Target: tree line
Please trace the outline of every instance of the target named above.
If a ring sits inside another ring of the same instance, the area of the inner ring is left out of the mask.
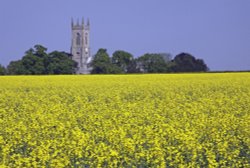
[[[47,48],[41,45],[36,45],[32,48],[25,52],[25,55],[19,60],[15,61],[11,61],[7,67],[7,68],[2,67],[1,69],[0,67],[0,73],[4,74],[13,75],[37,75],[58,74],[72,74],[75,72],[76,62],[71,59],[71,55],[65,52],[54,51],[49,53],[47,53]]]
[[[186,72],[205,72],[209,70],[209,69],[205,63],[202,59],[197,59],[190,54],[186,53],[181,53],[176,55],[174,59],[171,59],[171,55],[166,53],[147,53],[137,58],[134,58],[133,55],[125,51],[119,50],[114,52],[111,57],[108,54],[106,49],[99,49],[94,57],[93,61],[91,63],[92,69],[91,73],[96,74],[108,74],[131,73],[163,73]]]
[[[202,59],[197,59],[189,53],[181,53],[177,55],[172,59],[170,54],[166,53],[147,53],[141,56],[136,58],[130,53],[122,50],[118,50],[113,53],[111,57],[109,55],[106,49],[100,48],[94,56],[90,64],[91,68],[92,66],[91,74],[116,74],[139,73],[164,73],[187,72],[205,72],[210,70]],[[77,66],[76,62],[72,60],[72,55],[68,53],[64,52],[54,51],[47,54],[47,48],[41,45],[35,45],[34,48],[29,49],[21,59],[16,61],[11,61],[7,67],[0,65],[0,75],[36,75],[59,74],[74,74]]]

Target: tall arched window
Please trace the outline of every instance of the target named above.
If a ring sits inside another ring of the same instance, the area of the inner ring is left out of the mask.
[[[77,32],[76,43],[78,45],[80,45],[80,40],[81,42],[80,36],[79,32],[78,34]]]
[[[88,45],[88,35],[89,34],[85,33],[85,44]]]

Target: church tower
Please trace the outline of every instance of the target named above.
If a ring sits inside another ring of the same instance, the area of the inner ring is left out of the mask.
[[[89,18],[86,25],[84,24],[84,20],[83,18],[81,24],[79,24],[79,20],[77,20],[77,24],[76,22],[75,24],[73,18],[71,22],[72,37],[71,48],[72,59],[77,62],[78,65],[77,66],[76,73],[79,74],[89,74],[91,69],[88,64],[89,64],[91,60],[90,50],[89,35],[90,31],[90,27]]]

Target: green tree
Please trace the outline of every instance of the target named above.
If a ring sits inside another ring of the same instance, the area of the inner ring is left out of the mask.
[[[7,73],[11,75],[18,75],[25,74],[29,74],[25,68],[21,60],[17,60],[19,61],[11,61],[7,67]]]
[[[6,70],[5,67],[0,64],[0,75],[5,75],[6,74]]]
[[[133,55],[125,51],[119,50],[117,51],[115,51],[112,56],[112,60],[111,58],[113,64],[114,64],[121,69],[122,72],[127,73],[128,71],[128,69],[130,65],[131,64],[133,59]]]
[[[198,71],[203,72],[209,71],[209,69],[205,62],[203,61],[205,60],[200,59],[196,59],[196,69],[194,70]]]
[[[41,56],[36,55],[36,53],[27,52],[25,56],[21,60],[24,67],[26,71],[26,74],[32,74],[30,75],[41,74],[46,74],[45,71],[44,58],[40,55]]]
[[[173,68],[172,66],[174,72],[204,72],[209,70],[207,66],[202,59],[197,59],[193,56],[191,54],[185,53],[179,53],[173,60],[173,64],[174,62]]]
[[[127,73],[140,73],[140,70],[137,65],[137,59],[132,59],[128,66],[127,67]]]
[[[35,53],[34,54],[39,57],[43,58],[48,55],[47,54],[47,52],[46,54],[47,48],[43,47],[45,46],[39,45],[38,44],[34,46],[35,50]]]
[[[139,68],[141,72],[146,73],[163,73],[168,71],[167,67],[167,63],[166,61],[161,54],[151,54],[147,53],[137,59],[137,65]]]
[[[64,52],[60,52],[56,51],[47,54],[47,48],[46,48],[41,45],[36,45],[32,48],[25,52],[25,54],[22,58],[22,59],[17,61],[13,61],[8,65],[7,69],[9,74],[26,74],[30,75],[45,74],[70,74],[74,73],[76,66],[76,62],[71,59],[70,54]]]
[[[159,55],[163,58],[166,63],[170,63],[172,59],[172,55],[169,53],[161,53],[157,54]]]
[[[49,74],[71,74],[75,73],[75,70],[77,66],[77,63],[70,58],[68,53],[56,51],[52,51],[54,52],[49,53],[48,58],[48,63],[46,63],[46,72]]]
[[[111,60],[108,54],[106,49],[101,48],[101,49],[98,50],[93,59],[91,63],[92,68],[91,73],[94,74],[107,74],[114,73],[112,74],[118,73],[122,73],[121,69],[117,66],[111,63]]]
[[[9,67],[10,74],[26,74],[30,75],[41,74],[46,74],[46,70],[45,59],[46,58],[48,57],[46,52],[47,50],[47,48],[46,48],[41,45],[35,45],[33,50],[33,48],[32,48],[26,51],[25,54],[20,61],[14,61]]]

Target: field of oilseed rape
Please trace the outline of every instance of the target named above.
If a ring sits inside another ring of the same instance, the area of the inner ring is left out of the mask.
[[[0,76],[0,167],[86,167],[192,167],[250,167],[250,73],[224,73],[219,74],[185,74],[141,75],[113,75],[37,76]]]

